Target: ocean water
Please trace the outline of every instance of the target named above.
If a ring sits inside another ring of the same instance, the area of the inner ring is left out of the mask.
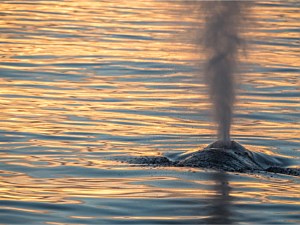
[[[202,77],[204,53],[200,43],[203,24],[201,2],[183,1],[132,0],[126,1],[69,0],[27,1],[1,0],[0,67],[0,224],[215,224],[300,224],[300,177],[267,173],[226,173],[205,169],[150,167],[133,165],[114,159],[120,156],[160,155],[198,150],[215,140],[216,127],[211,116],[211,106]],[[300,22],[298,1],[254,1],[249,13],[249,20],[243,32],[247,44],[240,58],[239,87],[232,128],[232,138],[253,151],[290,158],[294,163],[290,166],[300,167],[300,115],[299,66]]]

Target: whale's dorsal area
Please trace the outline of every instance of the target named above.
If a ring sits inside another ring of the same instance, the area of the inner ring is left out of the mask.
[[[255,172],[262,171],[278,173],[291,175],[300,176],[300,168],[286,168],[289,164],[289,160],[285,158],[271,156],[261,153],[251,152],[238,143],[234,141],[225,144],[219,140],[201,150],[190,153],[186,153],[179,155],[173,159],[163,156],[154,157],[152,156],[134,157],[129,159],[128,162],[134,164],[140,164],[149,166],[153,165],[158,166],[168,166],[187,167],[210,168],[224,171],[239,172]]]

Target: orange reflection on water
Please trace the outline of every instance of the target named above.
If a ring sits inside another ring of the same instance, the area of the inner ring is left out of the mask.
[[[121,6],[109,1],[40,1],[36,4],[18,4],[0,3],[1,11],[6,13],[0,23],[4,31],[0,38],[2,63],[3,74],[0,79],[0,118],[3,134],[1,159],[8,169],[1,171],[0,192],[1,200],[82,204],[78,198],[124,198],[133,199],[162,198],[205,199],[209,201],[220,194],[214,188],[214,179],[197,180],[199,170],[168,168],[179,176],[164,174],[148,176],[156,172],[151,169],[133,167],[111,160],[106,160],[101,157],[112,154],[139,155],[156,155],[164,151],[178,151],[199,148],[194,139],[208,139],[216,133],[209,114],[210,105],[203,83],[199,77],[201,72],[185,69],[204,57],[192,34],[200,27],[202,18],[188,11],[183,2],[149,1],[122,1]],[[282,115],[296,113],[297,96],[290,95],[299,85],[298,75],[293,72],[273,72],[256,71],[242,75],[242,83],[252,86],[257,95],[245,92],[239,96],[235,112],[243,118],[235,118],[232,132],[234,137],[259,138],[263,140],[284,140],[298,143],[299,124],[287,118],[280,120]],[[248,57],[241,60],[253,66],[280,68],[284,66],[296,69],[299,56],[293,47],[282,44],[283,40],[296,38],[298,33],[292,31],[276,33],[274,29],[287,29],[295,26],[296,13],[284,9],[281,16],[295,22],[289,23],[279,20],[280,16],[268,8],[258,5],[253,10],[255,19],[266,21],[270,16],[277,21],[272,29],[265,25],[256,30],[246,31],[245,35],[251,40],[267,42],[269,34],[279,42],[262,44],[258,47],[249,48]],[[244,203],[254,197],[258,203],[298,204],[295,200],[298,196],[299,184],[290,182],[283,191],[281,185],[288,181],[284,178],[259,177],[256,181],[253,174],[241,181],[228,182],[231,189],[230,195]],[[248,149],[279,155],[266,145]],[[192,180],[180,177],[183,172],[196,174]],[[276,97],[272,95],[275,87],[285,87],[286,96],[278,89]],[[25,169],[24,173],[11,171]],[[124,171],[131,174],[122,177]],[[252,114],[264,115],[256,118]],[[186,137],[191,139],[181,142]],[[176,144],[177,149],[170,148]],[[38,174],[35,178],[31,173]],[[82,173],[76,174],[81,169]]]
[[[256,200],[261,203],[278,204],[282,204],[286,205],[293,204],[300,205],[300,203],[295,202],[294,199],[298,198],[299,194],[299,190],[300,186],[297,183],[287,179],[275,179],[272,183],[266,182],[258,182],[260,183],[248,181],[247,183],[241,182],[232,182],[231,185],[237,190],[232,192],[232,196],[237,198],[244,199],[246,203],[248,199]],[[287,193],[287,195],[283,196],[280,195],[281,192]],[[238,191],[244,189],[244,192]]]
[[[181,54],[169,54],[178,51],[178,48],[189,48],[187,45],[183,46],[179,43],[169,43],[164,41],[168,36],[166,31],[183,28],[185,27],[179,24],[174,27],[168,24],[176,19],[177,15],[167,11],[168,2],[138,1],[122,1],[122,6],[116,11],[116,4],[104,1],[99,2],[81,1],[55,2],[42,1],[37,4],[19,4],[17,14],[14,4],[1,4],[2,11],[7,12],[2,22],[2,26],[10,30],[14,30],[24,32],[25,37],[20,40],[18,34],[12,36],[6,35],[1,37],[0,40],[6,42],[6,47],[2,49],[5,54],[6,61],[30,62],[30,59],[22,59],[14,60],[14,56],[54,56],[55,58],[40,57],[38,61],[34,60],[34,64],[39,64],[57,62],[57,57],[65,57],[59,59],[61,63],[70,62],[70,56],[73,64],[77,62],[74,56],[83,55],[87,56],[100,55],[99,61],[103,61],[102,56],[108,57],[129,58],[127,57],[142,59],[146,56],[150,58],[158,58],[161,60],[181,60],[189,58],[190,53],[181,52]],[[158,26],[151,26],[157,22],[165,21],[159,27],[158,32],[152,32]],[[141,31],[141,25],[138,23],[145,21]],[[146,9],[150,5],[152,10]],[[126,13],[121,12],[126,8]],[[24,20],[18,20],[21,16]],[[185,21],[191,17],[185,17]],[[153,38],[150,45],[148,42]],[[91,60],[87,58],[87,63]],[[17,37],[17,44],[15,40]]]
[[[154,89],[146,86],[158,85],[150,81],[132,82],[121,82],[107,71],[102,72],[103,64],[112,63],[118,65],[126,60],[142,64],[153,58],[162,63],[190,64],[199,58],[203,58],[201,51],[197,53],[192,37],[188,36],[183,40],[181,35],[192,27],[201,24],[201,18],[187,12],[185,3],[149,1],[122,1],[122,6],[118,7],[112,2],[77,1],[61,2],[43,1],[38,4],[19,4],[17,10],[15,4],[1,3],[2,10],[7,12],[2,22],[3,28],[9,31],[0,40],[6,43],[2,50],[5,55],[3,68],[13,70],[25,71],[29,73],[38,72],[42,77],[44,73],[57,73],[57,77],[52,81],[42,81],[10,79],[1,79],[1,104],[3,111],[0,116],[4,127],[9,131],[20,130],[31,133],[61,135],[67,132],[106,133],[113,135],[133,136],[137,134],[177,134],[179,129],[182,134],[200,134],[213,135],[212,123],[201,120],[201,127],[196,123],[200,121],[183,120],[173,117],[155,115],[155,111],[163,108],[184,107],[200,113],[209,109],[207,95],[203,93],[203,84],[189,84],[189,88],[199,88],[199,93],[189,92],[180,88],[188,85],[184,83],[175,83],[176,89],[166,90]],[[265,46],[264,50],[252,48],[247,59],[243,59],[260,65],[277,64],[286,64],[296,68],[298,55],[288,47],[280,45]],[[288,86],[292,88],[298,84],[290,81],[296,74],[288,73],[274,73],[270,75],[257,72],[243,78],[243,82],[260,87]],[[252,11],[254,18],[264,21],[272,17],[281,30],[295,27],[297,14],[284,7],[280,16],[265,6],[257,4]],[[276,121],[261,121],[252,122],[251,129],[244,129],[245,122],[234,124],[233,133],[245,135],[262,135],[267,128],[271,135],[283,139],[288,137],[287,132],[276,132],[277,128],[285,128]],[[258,110],[268,113],[274,111],[274,107],[281,107],[281,102],[269,102],[270,97],[266,97],[264,102],[261,97],[249,99],[248,95],[248,100],[239,102],[237,106],[248,114]],[[264,39],[270,34],[275,38],[295,38],[296,33],[292,31],[276,33],[273,28],[264,25],[257,31],[249,30],[244,35],[250,39]],[[138,69],[135,75],[123,73],[122,78],[133,79],[144,73],[145,68],[129,66],[125,69]],[[297,136],[297,125],[291,122],[284,125],[292,128],[292,135]],[[85,76],[79,82],[67,78],[73,76]],[[266,76],[275,76],[281,79],[272,80],[259,78]],[[154,112],[153,115],[134,113],[136,111]],[[198,76],[196,71],[192,74],[181,73],[180,76]],[[22,39],[18,32],[14,33],[13,30],[25,33]],[[280,17],[289,19],[290,23],[285,23]],[[285,102],[286,107],[294,103]],[[153,67],[152,72],[160,73]],[[81,118],[72,120],[71,116]],[[19,18],[30,18],[23,21]],[[191,104],[190,99],[196,99]],[[110,101],[109,99],[122,101]]]
[[[189,188],[180,189],[174,188],[173,190],[161,187],[155,187],[151,185],[137,184],[140,183],[158,179],[159,180],[169,180],[172,178],[165,178],[161,177],[124,179],[120,178],[71,178],[41,178],[43,179],[34,178],[23,175],[19,175],[14,177],[5,177],[1,182],[1,200],[13,200],[33,202],[38,201],[44,202],[67,203],[80,203],[74,199],[77,198],[151,198],[154,196],[157,198],[162,198],[195,197],[199,196],[199,189]],[[213,195],[213,192],[209,190],[202,190],[200,195]]]

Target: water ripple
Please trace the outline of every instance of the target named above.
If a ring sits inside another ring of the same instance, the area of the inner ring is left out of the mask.
[[[131,155],[162,155],[197,150],[214,140],[215,129],[205,86],[202,78],[204,53],[199,44],[202,30],[201,1],[92,1],[60,1],[56,0],[26,1],[6,1],[1,1],[0,104],[0,157],[0,206],[1,222],[7,224],[106,224],[221,223],[280,223],[299,224],[299,180],[285,175],[265,174],[220,174],[209,170],[178,168],[147,168],[129,165],[113,158]],[[249,26],[245,34],[249,46],[247,57],[241,58],[240,83],[232,132],[233,138],[254,151],[294,159],[294,166],[299,166],[299,77],[299,7],[295,1],[265,1],[255,3],[251,12],[255,24]]]

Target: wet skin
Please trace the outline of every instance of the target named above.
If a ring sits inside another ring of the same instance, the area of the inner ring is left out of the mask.
[[[261,153],[251,152],[235,141],[232,141],[226,144],[220,141],[216,141],[202,150],[177,156],[173,161],[169,157],[161,156],[156,157],[150,156],[130,158],[128,161],[129,163],[146,165],[186,167],[209,168],[223,171],[238,172],[257,172],[261,171],[300,176],[300,168],[288,168],[289,162],[291,160],[284,158],[271,156]]]

